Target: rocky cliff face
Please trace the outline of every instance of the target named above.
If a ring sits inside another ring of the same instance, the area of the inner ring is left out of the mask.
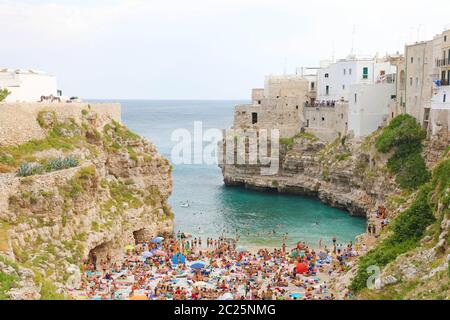
[[[387,215],[393,223],[417,202],[419,190],[401,190],[397,185],[394,177],[386,167],[387,162],[393,153],[384,154],[376,151],[374,143],[380,132],[376,132],[363,141],[348,141],[340,138],[327,145],[310,135],[300,134],[294,139],[283,141],[279,173],[274,176],[261,176],[260,165],[221,165],[225,183],[231,186],[242,186],[263,191],[274,190],[281,192],[316,197],[329,205],[347,210],[352,214],[365,216],[376,223],[370,213],[380,205],[388,208]],[[407,249],[396,248],[387,253],[380,248],[385,240],[393,234],[392,226],[384,229],[375,237],[365,234],[358,237],[358,246],[366,248],[358,260],[350,262],[346,271],[334,277],[328,285],[330,290],[339,298],[343,298],[359,270],[360,262],[376,250],[380,260],[392,259],[388,264],[370,266],[379,269],[379,276],[375,278],[374,289],[365,288],[356,294],[356,299],[449,299],[450,255],[449,251],[450,231],[450,159],[450,136],[447,131],[443,131],[425,141],[422,154],[429,170],[433,171],[428,198],[435,221],[428,226],[423,236],[419,240],[411,238]],[[392,247],[406,245],[393,242]],[[407,218],[403,217],[403,225]]]
[[[173,231],[173,214],[166,201],[172,190],[171,168],[168,161],[159,154],[154,145],[134,134],[119,123],[86,107],[80,112],[79,116],[61,119],[55,111],[42,111],[36,119],[45,133],[43,139],[29,141],[21,145],[0,147],[0,277],[0,298],[19,299],[32,299],[61,297],[71,288],[79,286],[79,266],[95,252],[100,262],[108,256],[113,260],[121,260],[126,245],[133,244],[142,238]],[[77,159],[77,164],[70,168],[47,168],[49,160],[68,156]],[[17,167],[25,162],[32,167],[45,167],[44,171],[24,177],[17,176]]]
[[[346,210],[353,215],[365,216],[367,212],[386,202],[386,198],[399,192],[391,176],[384,167],[388,157],[377,152],[371,144],[373,137],[364,142],[356,141],[348,141],[340,138],[329,144],[323,142],[311,136],[304,134],[296,137],[290,143],[282,145],[280,164],[280,170],[276,176],[261,176],[259,165],[221,165],[225,183],[230,186],[243,186],[254,189],[263,190],[275,190],[282,193],[288,193],[316,197],[328,205]]]

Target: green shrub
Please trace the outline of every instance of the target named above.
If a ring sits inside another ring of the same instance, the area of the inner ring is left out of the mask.
[[[397,217],[393,222],[391,228],[393,233],[359,260],[358,265],[358,271],[351,284],[350,289],[356,292],[366,287],[366,283],[369,276],[366,269],[370,266],[384,267],[390,262],[396,259],[397,256],[406,252],[417,246],[427,227],[432,224],[435,220],[432,209],[430,196],[433,190],[432,184],[428,183],[421,188],[411,206]]]
[[[20,166],[18,171],[17,174],[18,177],[26,177],[34,175],[41,174],[44,172],[44,167],[38,164],[22,163]]]
[[[397,147],[403,144],[421,144],[422,140],[426,139],[426,133],[419,125],[414,117],[404,114],[406,115],[400,115],[393,119],[376,140],[375,145],[378,151],[385,153],[389,152],[392,148]]]
[[[77,167],[79,163],[77,159],[73,156],[67,156],[69,157],[48,160],[45,166],[47,172],[57,171],[75,167]]]
[[[17,276],[11,275],[1,272],[0,273],[0,300],[7,300],[10,298],[9,297],[6,293],[13,287],[14,283],[18,281],[19,280]]]
[[[280,144],[285,146],[289,149],[291,149],[294,143],[294,138],[280,138]]]
[[[351,155],[351,153],[341,153],[343,154],[338,154],[335,156],[335,160],[339,162],[342,161],[347,160]]]
[[[0,102],[4,100],[5,98],[6,100],[6,97],[10,95],[10,92],[6,89],[0,89]]]
[[[413,117],[406,115],[400,115],[392,120],[391,122],[376,139],[375,144],[378,151],[386,153],[395,148],[395,153],[388,161],[387,168],[396,175],[396,181],[402,189],[412,190],[416,189],[425,183],[430,180],[430,174],[426,167],[425,161],[422,156],[422,140],[426,138],[426,133],[420,126]]]

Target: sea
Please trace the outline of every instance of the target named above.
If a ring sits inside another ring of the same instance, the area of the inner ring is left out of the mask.
[[[356,236],[364,232],[366,224],[365,218],[350,216],[347,212],[329,207],[316,199],[299,196],[257,192],[236,187],[228,187],[224,185],[221,171],[217,164],[195,161],[179,164],[180,160],[173,161],[172,157],[173,149],[180,145],[180,132],[194,137],[194,128],[200,124],[204,133],[211,129],[223,130],[232,126],[234,106],[249,101],[211,101],[201,100],[197,101],[167,100],[113,100],[122,104],[122,122],[133,131],[152,141],[158,149],[173,164],[173,193],[169,200],[175,214],[175,232],[180,231],[191,234],[195,237],[200,237],[205,241],[207,237],[216,238],[220,236],[233,237],[239,236],[239,245],[247,248],[266,247],[281,247],[283,235],[287,234],[287,246],[293,246],[300,240],[316,248],[320,243],[329,244],[334,236],[342,243],[354,241]],[[192,159],[199,149],[192,146]]]

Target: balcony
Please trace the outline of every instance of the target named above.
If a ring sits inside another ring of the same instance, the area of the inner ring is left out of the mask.
[[[450,84],[450,83],[449,79],[440,79],[439,82],[440,86],[449,86]]]
[[[436,66],[439,67],[450,66],[450,58],[445,58],[447,59],[437,59],[436,62]]]

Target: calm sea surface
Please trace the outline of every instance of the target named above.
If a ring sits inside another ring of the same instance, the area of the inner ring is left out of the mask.
[[[316,247],[320,239],[327,243],[334,235],[342,242],[354,240],[355,236],[364,232],[365,219],[349,216],[346,212],[328,207],[317,200],[297,196],[281,195],[274,193],[260,193],[237,188],[229,188],[224,186],[220,169],[215,165],[175,165],[173,174],[174,184],[173,194],[169,201],[175,213],[175,231],[181,230],[204,238],[211,236],[216,237],[223,233],[234,236],[236,232],[240,235],[242,246],[281,246],[282,234],[288,233],[288,244],[292,245],[301,239]],[[233,124],[233,106],[244,101],[154,101],[124,100],[119,102],[123,105],[122,116],[124,124],[137,133],[149,139],[156,144],[160,152],[170,160],[171,150],[178,143],[171,140],[171,134],[175,129],[184,128],[193,133],[195,121],[202,121],[204,130],[211,128],[225,129]],[[181,204],[186,201],[190,202],[190,208],[182,208]]]

